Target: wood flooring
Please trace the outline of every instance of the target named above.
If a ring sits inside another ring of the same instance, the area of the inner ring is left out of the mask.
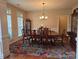
[[[32,56],[24,54],[10,54],[10,56],[4,59],[58,59],[56,58],[49,58],[42,56]]]

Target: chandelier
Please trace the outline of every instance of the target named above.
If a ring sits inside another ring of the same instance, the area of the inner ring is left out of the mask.
[[[47,3],[43,2],[42,5],[43,5],[42,16],[40,16],[40,19],[45,20],[49,18],[45,15],[45,4]]]

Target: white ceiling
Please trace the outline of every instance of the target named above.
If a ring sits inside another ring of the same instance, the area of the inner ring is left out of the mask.
[[[16,6],[23,9],[28,11],[32,11],[41,10],[42,8],[42,2],[45,1],[46,3],[46,10],[57,10],[61,9],[59,10],[64,9],[72,9],[74,5],[76,5],[78,1],[76,0],[7,0],[7,2]]]

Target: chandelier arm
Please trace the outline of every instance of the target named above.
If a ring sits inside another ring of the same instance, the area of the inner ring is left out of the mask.
[[[43,7],[42,12],[43,12],[41,17],[39,18],[44,20],[48,18],[49,17],[45,16],[45,4],[47,3],[44,2],[42,3]]]

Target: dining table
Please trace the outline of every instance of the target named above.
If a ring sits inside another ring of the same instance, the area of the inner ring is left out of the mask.
[[[62,35],[61,35],[54,31],[52,31],[47,34],[46,33],[44,34],[31,34],[27,35],[31,38],[29,39],[36,39],[34,40],[39,39],[41,41],[43,41],[44,38],[46,41],[50,40],[54,40],[54,44],[55,42],[57,39],[57,38],[61,38],[62,40]]]

